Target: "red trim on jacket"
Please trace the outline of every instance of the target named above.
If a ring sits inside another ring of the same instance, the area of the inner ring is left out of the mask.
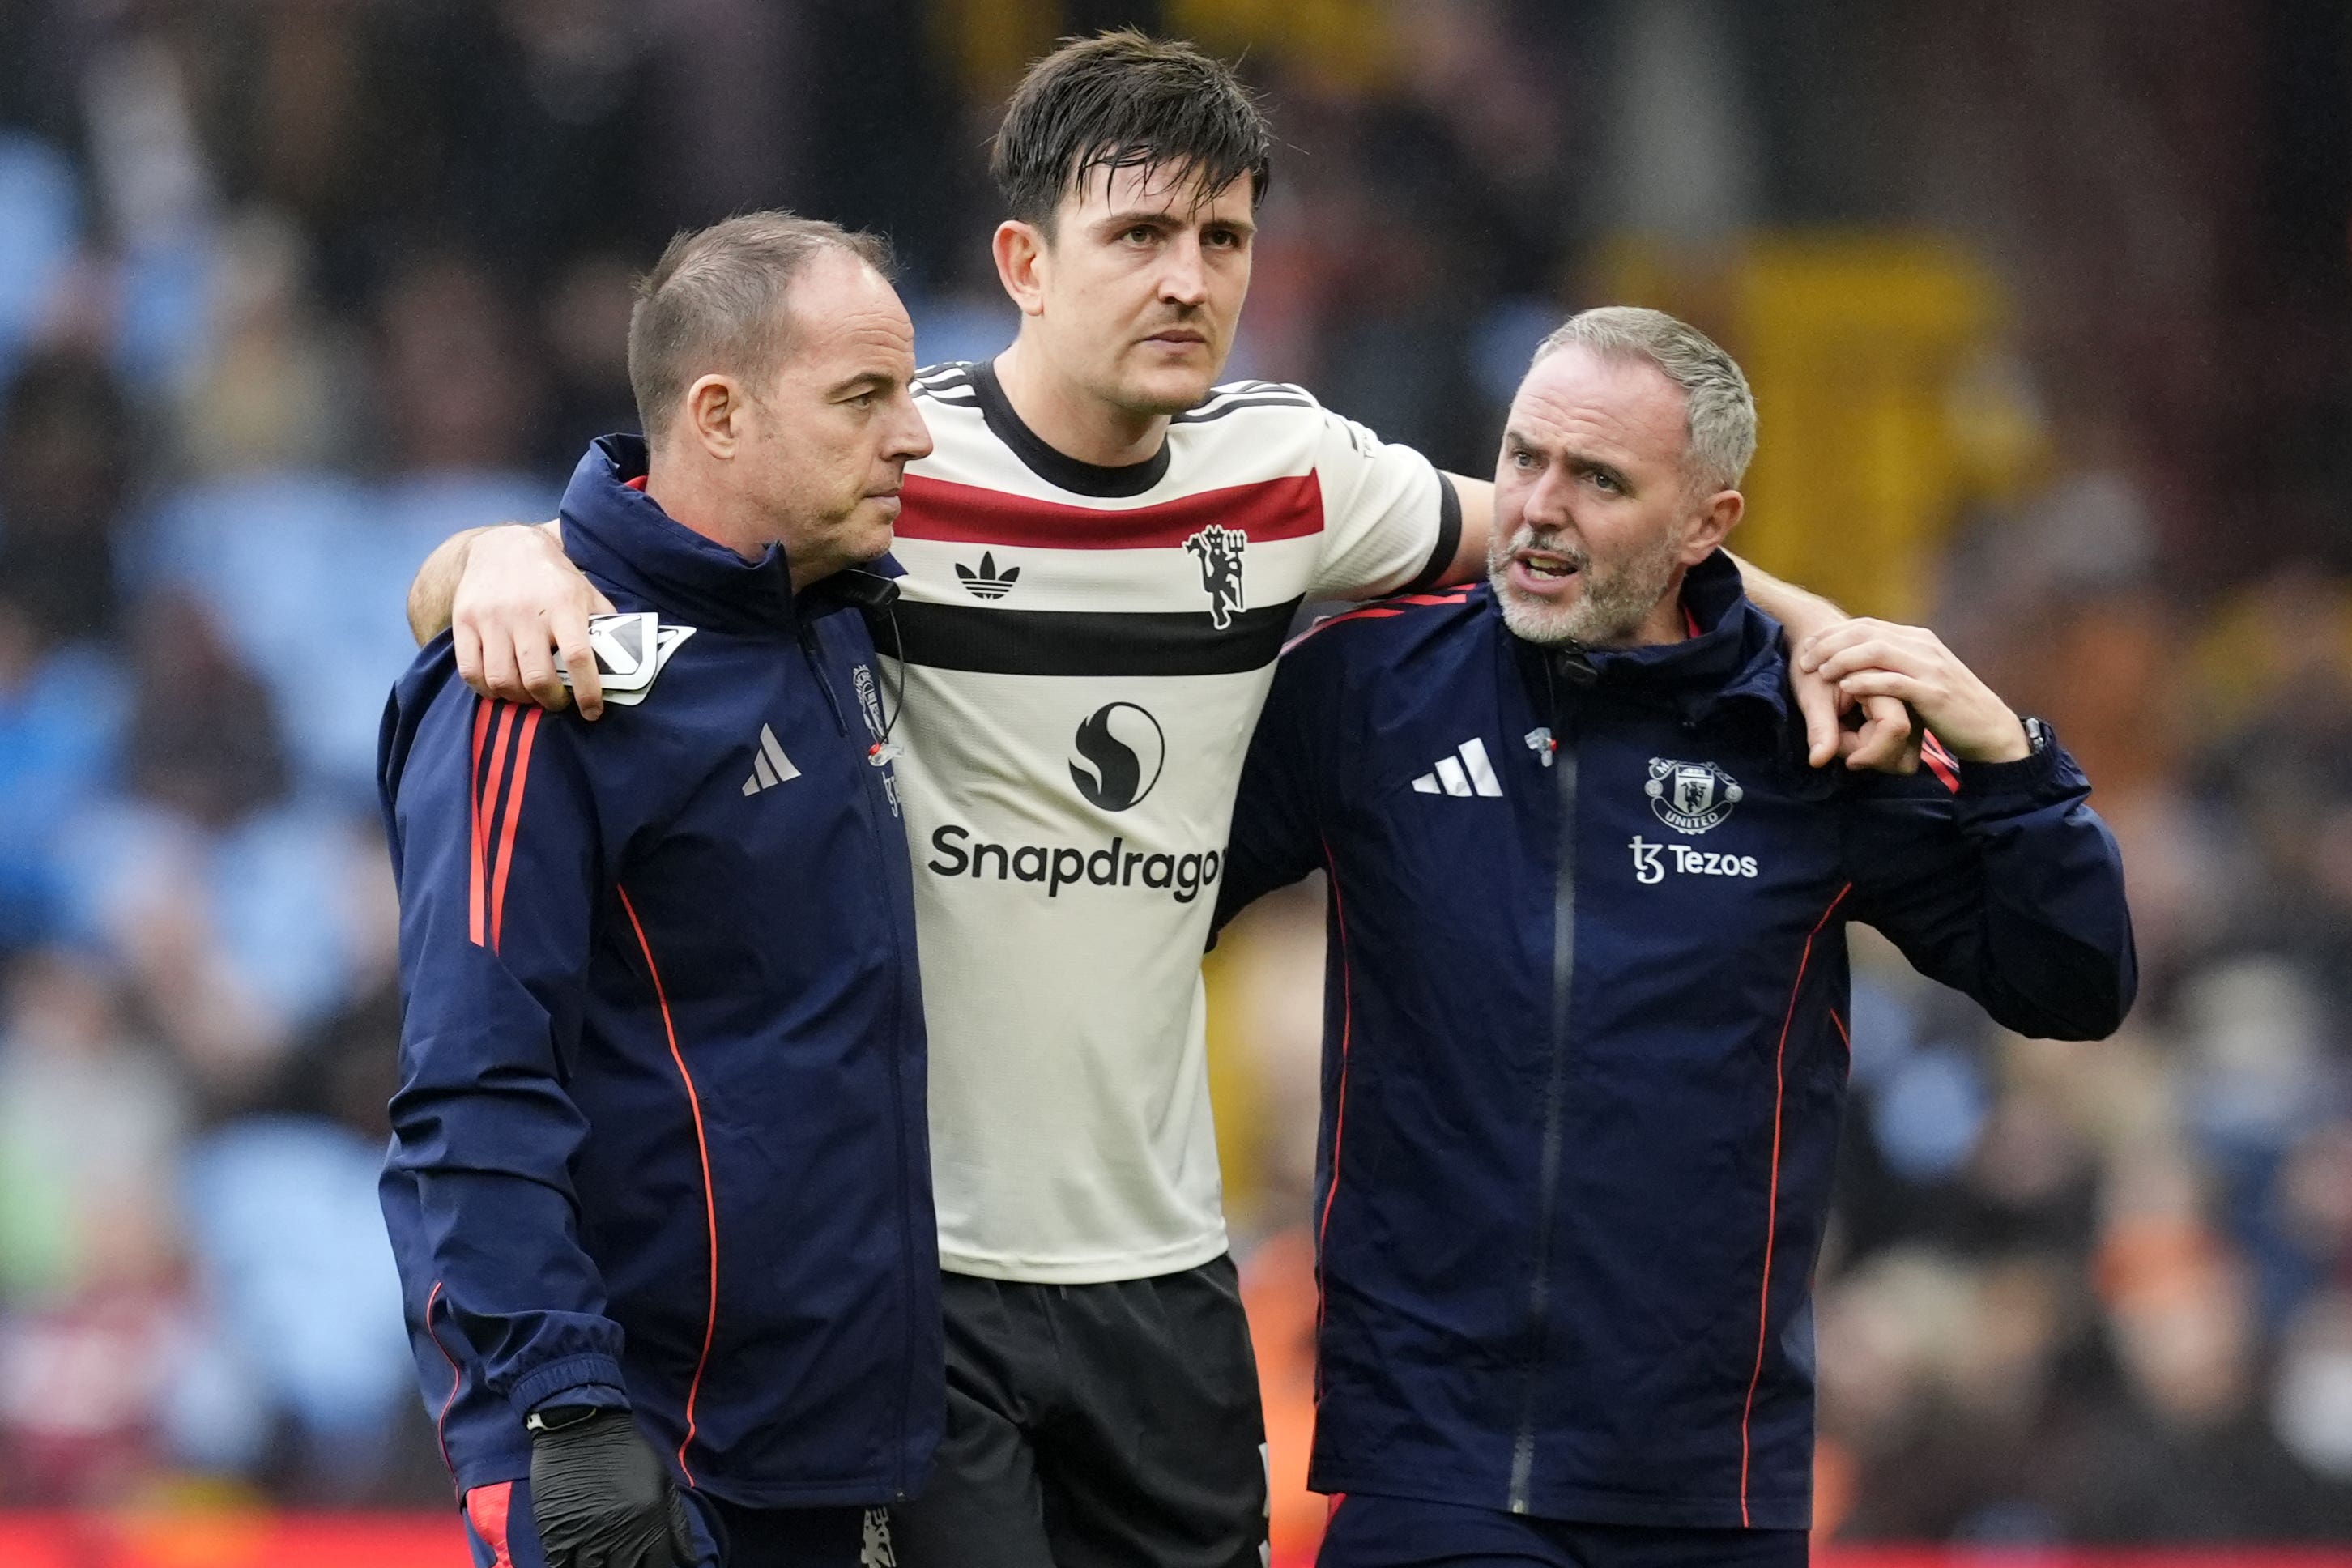
[[[446,1423],[458,1395],[462,1384],[462,1374],[457,1363],[439,1340],[433,1328],[432,1314],[442,1292],[442,1281],[436,1280],[429,1294],[424,1315],[425,1331],[450,1366],[452,1380],[450,1391],[436,1418],[436,1436],[445,1466],[449,1468],[454,1481],[456,1473],[447,1450],[446,1436]]]
[[[503,910],[514,845],[529,774],[530,761],[536,732],[544,712],[534,707],[525,715],[520,733],[499,846],[495,875],[490,888],[488,929],[489,945],[494,953],[499,950],[502,929]]]
[[[1329,1181],[1316,1232],[1317,1324],[1319,1334],[1325,1313],[1323,1252],[1331,1212],[1339,1184],[1351,1038],[1352,1007],[1352,975],[1343,904],[1335,858],[1326,838],[1323,844],[1335,920],[1339,933],[1342,973],[1342,1010],[1341,1066],[1336,1099]],[[1319,1402],[1320,1372],[1318,1356],[1316,1394]]]
[[[1740,1501],[1743,1528],[1749,1524],[1748,1489],[1750,1453],[1749,1426],[1755,1393],[1760,1380],[1768,1340],[1769,1293],[1777,1226],[1778,1180],[1785,1094],[1785,1051],[1814,941],[1853,889],[1851,881],[1840,889],[1806,938],[1786,1009],[1775,1058],[1776,1099],[1774,1102],[1765,1253],[1759,1293],[1759,1326],[1754,1367],[1745,1398],[1740,1428],[1741,1457]]]
[[[486,921],[486,886],[483,818],[478,781],[481,773],[483,752],[492,705],[477,699],[472,731],[471,762],[468,779],[469,884],[468,905],[468,936],[475,945],[485,945]]]
[[[693,1122],[703,1181],[709,1262],[705,1334],[684,1406],[686,1428],[675,1458],[689,1487],[697,1483],[686,1456],[696,1432],[695,1407],[715,1333],[719,1270],[718,1234],[707,1137],[696,1087],[680,1051],[669,1006],[643,925],[625,888],[614,888],[638,942],[657,1001],[669,1049],[684,1086]]]
[[[475,1533],[493,1552],[491,1568],[514,1568],[510,1547],[510,1520],[513,1481],[505,1481],[469,1489],[465,1496],[464,1506],[468,1524]]]
[[[1282,651],[1286,654],[1326,628],[1347,622],[1364,619],[1393,617],[1407,613],[1403,607],[1463,604],[1478,584],[1467,584],[1452,588],[1395,596],[1328,616],[1317,622],[1286,644]]]
[[[1935,735],[1929,733],[1924,737],[1921,746],[1921,760],[1950,792],[1957,795],[1960,789],[1959,763]]]

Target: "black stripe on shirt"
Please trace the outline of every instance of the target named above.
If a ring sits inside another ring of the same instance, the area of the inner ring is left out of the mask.
[[[1463,523],[1460,497],[1450,475],[1442,469],[1436,471],[1440,488],[1438,536],[1431,556],[1422,572],[1399,592],[1418,594],[1441,583],[1459,550]]]
[[[906,660],[914,665],[970,672],[1045,677],[1202,676],[1244,673],[1271,665],[1278,656],[1301,600],[1294,598],[1278,605],[1240,611],[1220,630],[1207,612],[1097,612],[1014,610],[899,601],[897,611]]]
[[[1243,396],[1217,405],[1175,416],[1171,424],[1197,424],[1215,421],[1239,410],[1258,407],[1289,407],[1312,408],[1316,406],[1312,399],[1299,396],[1270,394]]]

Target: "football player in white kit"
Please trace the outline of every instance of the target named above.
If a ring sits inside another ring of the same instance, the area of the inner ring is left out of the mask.
[[[1483,574],[1491,485],[1448,475],[1281,384],[1218,384],[1248,285],[1255,212],[1267,189],[1271,133],[1231,70],[1191,47],[1121,31],[1068,44],[1032,68],[1008,109],[992,165],[1010,213],[993,237],[999,277],[1023,313],[1018,340],[992,363],[939,366],[918,380],[935,452],[907,468],[894,552],[906,571],[894,628],[882,626],[911,846],[931,1062],[931,1147],[946,1290],[950,1421],[934,1482],[892,1519],[905,1568],[1258,1568],[1265,1552],[1266,1486],[1258,1389],[1223,1215],[1207,1087],[1200,966],[1242,761],[1286,630],[1302,602],[1424,592]],[[584,622],[598,603],[545,530],[507,526],[458,536],[435,553],[411,599],[420,637],[455,620],[462,668],[493,695],[560,704],[566,668],[586,710],[595,702]],[[1840,731],[1828,689],[1815,685],[1814,759],[1872,763],[1903,750],[1900,705],[1859,731]],[[1799,637],[1842,617],[1824,602],[1751,573],[1751,592]]]

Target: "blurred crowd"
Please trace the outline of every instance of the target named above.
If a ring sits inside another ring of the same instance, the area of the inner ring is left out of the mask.
[[[1912,174],[1874,169],[1812,90],[1937,53],[1840,0],[1655,0],[1629,40],[1624,5],[1494,0],[1182,0],[1128,5],[1017,0],[0,0],[0,1506],[226,1496],[303,1503],[437,1503],[447,1487],[414,1384],[374,1192],[399,1030],[394,914],[372,779],[382,699],[411,654],[401,600],[416,563],[458,527],[548,514],[583,442],[634,423],[623,352],[631,279],[675,226],[781,204],[890,232],[927,361],[987,354],[1013,326],[986,261],[985,142],[1010,72],[1058,31],[1138,19],[1244,52],[1285,142],[1234,373],[1305,381],[1331,406],[1478,473],[1528,348],[1567,310],[1604,298],[1611,234],[1634,220],[1698,250],[1748,225],[1934,221],[2001,272],[2020,302],[2003,341],[2020,435],[2001,484],[1960,485],[1919,542],[1919,594],[1955,647],[2082,754],[2127,850],[2146,981],[2125,1034],[2093,1047],[2015,1040],[1857,934],[1852,1110],[1837,1223],[1818,1268],[1822,1525],[1858,1539],[2352,1538],[2352,481],[2340,455],[2352,395],[2313,365],[2345,345],[2341,256],[2283,276],[2303,326],[2215,317],[2206,302],[2245,282],[2189,160],[2110,245],[2169,236],[2190,261],[2135,260],[2148,311],[2120,302],[2060,174],[1985,206],[2049,137],[1919,136]],[[1306,1551],[1321,1512],[1300,1490],[1312,1287],[1299,1222],[1311,1161],[1322,909],[1312,888],[1266,903],[1213,962],[1222,1134],[1270,1400],[1281,1553]],[[2206,350],[2264,332],[2287,341],[2243,418],[2259,481],[2182,433],[2242,388]],[[1632,77],[1668,100],[1746,94],[1746,121],[1671,127],[1610,85]],[[2086,119],[2085,161],[2135,147],[2126,92]],[[2004,67],[2028,84],[2065,76],[2067,40],[2037,33]],[[2154,321],[2191,363],[2154,371],[2114,347]],[[1969,125],[1981,85],[1961,72],[1921,102]],[[1701,297],[1686,310],[1742,350],[1734,307]],[[2326,206],[2343,247],[2343,182],[2288,197]],[[1996,5],[1930,8],[1979,27]],[[2230,11],[2179,0],[2181,26]]]

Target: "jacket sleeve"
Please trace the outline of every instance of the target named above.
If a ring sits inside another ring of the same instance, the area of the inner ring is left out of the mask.
[[[1297,881],[1321,863],[1326,795],[1319,762],[1328,750],[1324,728],[1333,721],[1335,661],[1325,647],[1307,646],[1309,638],[1320,642],[1319,627],[1282,658],[1248,750],[1235,805],[1215,914],[1217,931],[1263,894]]]
[[[522,1415],[560,1394],[569,1403],[624,1405],[620,1328],[605,1315],[605,1286],[582,1245],[569,1168],[587,1124],[566,1092],[564,1061],[578,1041],[592,926],[604,879],[596,816],[572,717],[479,700],[452,678],[428,700],[397,750],[388,737],[383,784],[400,896],[404,1026],[386,1184],[412,1194],[404,1215],[386,1207],[410,1296],[438,1296],[441,1352],[473,1362],[463,1373]]]
[[[2102,1038],[2119,1026],[2137,993],[2136,955],[2118,847],[2105,825],[2086,803],[2091,787],[2079,767],[2053,737],[2039,754],[2013,763],[1961,764],[1954,789],[1924,772],[1912,780],[1877,782],[1846,802],[1845,858],[1853,884],[1853,916],[1886,934],[1921,973],[1971,995],[2003,1026],[2037,1038]]]

